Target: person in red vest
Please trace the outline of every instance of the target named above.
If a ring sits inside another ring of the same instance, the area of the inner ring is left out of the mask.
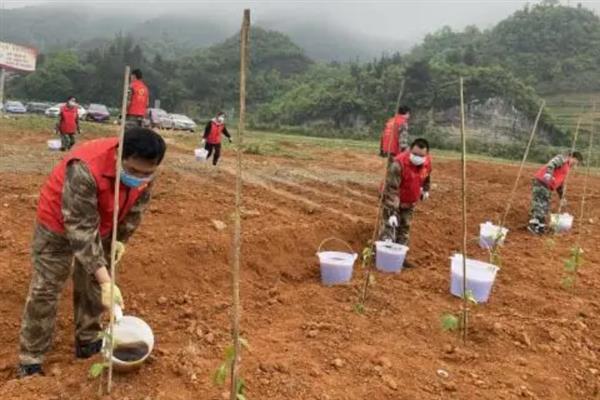
[[[583,155],[579,152],[575,151],[566,155],[557,155],[549,162],[537,171],[533,180],[532,189],[532,199],[530,211],[530,218],[528,226],[528,230],[535,234],[542,234],[546,232],[546,219],[549,211],[552,191],[556,191],[564,205],[565,200],[563,194],[564,182],[571,169],[576,167],[579,162],[583,162]]]
[[[225,114],[222,112],[218,112],[215,118],[208,122],[204,130],[203,141],[205,144],[205,148],[208,152],[207,159],[213,155],[212,165],[216,166],[221,154],[221,135],[225,135],[231,144],[231,137],[225,125]]]
[[[430,182],[430,176],[432,168],[432,161],[429,152],[429,144],[426,139],[418,138],[412,142],[409,148],[395,157],[389,168],[383,191],[383,205],[381,223],[379,231],[379,240],[390,241],[408,246],[411,222],[416,204],[429,198]],[[404,267],[413,267],[412,263],[405,261]]]
[[[60,108],[59,115],[59,120],[56,126],[56,129],[60,136],[62,145],[61,147],[61,151],[66,151],[71,149],[75,143],[75,134],[80,132],[78,113],[78,105],[74,96],[69,96],[64,105]]]
[[[118,138],[114,137],[94,140],[82,143],[66,155],[52,171],[41,189],[32,244],[32,260],[33,268],[29,290],[24,308],[20,336],[19,377],[42,373],[42,364],[45,353],[50,349],[55,323],[59,298],[69,276],[73,276],[75,335],[75,354],[77,358],[88,358],[101,350],[101,313],[110,306],[110,277],[108,271],[113,218],[115,180],[120,179],[117,254],[119,260],[124,250],[124,244],[137,228],[150,198],[150,190],[153,179],[166,151],[166,144],[159,134],[147,128],[134,128],[125,132],[124,136],[121,175],[116,177]],[[123,301],[119,287],[114,288],[114,302],[123,306]]]
[[[386,122],[380,141],[380,157],[394,157],[408,148],[408,121],[410,117],[410,108],[406,106],[400,106],[397,114]]]
[[[134,69],[131,74],[131,82],[128,94],[128,101],[126,115],[126,128],[139,127],[143,126],[143,121],[146,116],[150,98],[150,94],[148,88],[142,80],[143,76],[141,69]]]

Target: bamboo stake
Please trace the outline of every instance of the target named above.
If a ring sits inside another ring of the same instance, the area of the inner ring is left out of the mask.
[[[588,152],[586,161],[587,163],[586,171],[584,179],[583,194],[581,199],[579,221],[579,230],[578,234],[577,247],[579,248],[581,244],[581,238],[583,231],[583,226],[585,205],[586,195],[587,197],[588,179],[590,174],[592,161],[591,160],[593,144],[594,126],[595,122],[594,118],[596,110],[596,103],[594,102],[593,104],[589,137]]]
[[[466,291],[466,284],[467,280],[466,276],[467,244],[467,205],[466,192],[467,188],[466,161],[466,142],[465,123],[464,100],[463,78],[460,76],[460,101],[461,123],[461,139],[462,155],[461,159],[462,163],[462,228],[463,238],[462,242],[463,264],[463,291],[462,295],[463,299],[462,328],[462,337],[464,342],[466,343],[468,327],[468,301]]]
[[[583,114],[578,118],[578,120],[571,147],[571,155],[575,150],[576,144],[582,120]],[[571,170],[570,167],[567,171],[563,185],[563,194],[562,199],[566,198],[567,185],[568,179],[570,175]],[[558,214],[561,214],[563,206],[563,201],[559,202]]]
[[[240,352],[240,305],[239,282],[241,250],[241,232],[242,180],[242,165],[243,135],[245,127],[246,97],[246,78],[248,58],[248,50],[250,19],[250,10],[245,8],[240,35],[240,106],[237,147],[236,193],[235,198],[235,212],[234,217],[235,221],[233,243],[232,284],[233,305],[232,316],[232,332],[234,352],[231,363],[231,375],[230,400],[237,400],[238,384],[239,379],[238,372]]]
[[[522,174],[523,169],[529,153],[530,148],[534,138],[541,115],[543,110],[545,106],[545,100],[543,100],[537,115],[523,156],[517,176],[515,181],[503,216],[500,222],[500,227],[504,227],[515,196],[519,181]]]
[[[378,207],[371,242],[373,245],[377,239],[378,235],[380,221],[383,207],[382,208],[385,188],[385,183],[389,170],[390,165],[393,160],[393,156],[388,155],[385,162],[384,177],[383,179],[384,183],[384,187],[380,194],[378,202]],[[366,266],[366,274],[360,298],[360,304],[364,305],[368,293],[368,289],[372,271],[372,262],[368,262]],[[402,79],[400,88],[397,99],[395,111],[395,115],[397,114],[404,91],[405,83],[405,79]],[[389,149],[392,141],[393,135],[389,136],[387,145],[387,149]],[[395,125],[393,130],[396,130]]]
[[[111,276],[110,297],[110,306],[109,333],[107,342],[109,343],[108,368],[107,393],[110,394],[112,387],[113,363],[113,338],[115,314],[114,313],[114,296],[116,277],[116,247],[118,222],[119,208],[120,176],[122,167],[121,162],[123,151],[123,142],[126,120],[127,95],[129,86],[130,67],[126,65],[124,74],[123,97],[122,96],[121,125],[119,135],[119,140],[116,164],[114,195],[113,221],[111,243],[110,278]]]

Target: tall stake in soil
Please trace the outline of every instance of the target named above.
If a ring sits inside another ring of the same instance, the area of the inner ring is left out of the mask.
[[[386,159],[383,179],[384,187],[380,194],[378,202],[378,208],[374,228],[370,245],[373,246],[376,240],[377,240],[379,227],[382,210],[383,199],[385,187],[385,181],[389,171],[389,167],[392,161],[392,157],[390,154]],[[369,262],[366,263],[366,274],[360,298],[359,304],[364,306],[368,292],[368,289],[371,277],[372,267],[372,257],[370,257]],[[395,115],[398,111],[403,94],[405,85],[405,79],[402,79],[400,89],[398,94],[396,106],[394,111]],[[387,145],[387,149],[389,149],[392,141],[393,135],[389,136]],[[395,125],[393,130],[396,130]]]
[[[116,166],[114,196],[113,223],[111,241],[111,251],[110,274],[111,278],[110,297],[110,305],[109,334],[105,341],[108,345],[109,349],[108,360],[108,370],[107,393],[111,394],[112,385],[113,363],[113,338],[115,314],[114,313],[114,295],[116,276],[116,246],[119,209],[120,176],[122,167],[121,162],[123,150],[123,142],[125,127],[127,100],[127,95],[129,86],[130,66],[125,66],[122,104],[121,117],[121,123],[119,135],[118,154],[117,153]]]
[[[463,77],[460,77],[460,102],[461,124],[461,145],[462,155],[461,159],[462,163],[462,228],[463,238],[462,242],[463,264],[463,291],[462,295],[463,299],[462,322],[462,335],[463,341],[466,341],[468,328],[468,303],[466,287],[466,275],[467,271],[466,267],[467,253],[467,203],[466,194],[467,186],[466,163],[466,142],[465,123],[464,100]]]
[[[499,226],[504,227],[506,223],[507,218],[513,202],[523,169],[528,156],[530,148],[534,138],[541,115],[545,106],[545,100],[543,100],[537,115],[530,135],[529,140],[524,153],[519,169],[516,179],[514,184],[503,216],[500,222]]]
[[[577,141],[580,128],[583,116],[583,113],[578,119],[578,120],[574,134],[574,135],[571,148],[571,155],[575,150]],[[570,169],[567,171],[563,185],[563,195],[562,199],[566,197],[567,185],[568,179],[570,175]],[[563,206],[562,200],[559,204],[558,213],[559,214],[561,214]]]
[[[244,12],[240,36],[240,107],[237,146],[236,190],[235,197],[235,212],[234,217],[235,221],[233,243],[232,284],[233,305],[232,316],[232,333],[234,353],[231,362],[231,371],[230,400],[237,400],[239,383],[238,368],[241,347],[240,342],[240,303],[239,286],[240,278],[241,236],[242,176],[242,167],[243,135],[245,127],[246,97],[246,79],[248,56],[249,28],[250,28],[250,10],[246,9]]]

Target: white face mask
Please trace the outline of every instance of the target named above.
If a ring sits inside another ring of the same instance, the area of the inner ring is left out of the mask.
[[[419,156],[412,153],[410,155],[410,160],[413,165],[418,166],[419,166],[423,165],[425,161],[425,157],[423,156]]]
[[[217,121],[220,123],[224,123],[225,119],[225,117],[223,116],[219,116],[218,118],[217,116]]]
[[[67,102],[69,103],[67,104],[71,107],[74,107],[76,103],[74,102],[76,101],[71,100]]]

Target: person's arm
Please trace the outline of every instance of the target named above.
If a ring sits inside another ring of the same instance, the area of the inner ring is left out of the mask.
[[[398,162],[392,162],[388,170],[384,186],[383,201],[384,206],[389,208],[398,209],[400,206],[399,192],[399,188],[401,183],[402,169]]]
[[[398,136],[399,146],[398,148],[403,150],[404,149],[408,148],[409,145],[408,140],[408,127],[406,123],[399,125],[398,132]]]
[[[562,185],[556,189],[557,194],[558,194],[560,199],[563,199],[564,193],[564,185]]]
[[[135,231],[141,222],[142,216],[147,207],[151,197],[151,186],[144,190],[133,206],[129,211],[123,220],[119,224],[117,230],[117,240],[126,244],[127,241]]]
[[[203,137],[205,140],[209,135],[211,128],[211,121],[210,121],[206,124]]]
[[[99,230],[100,220],[98,208],[96,183],[86,166],[78,161],[73,161],[67,168],[62,194],[61,210],[63,216],[66,236],[69,241],[76,259],[89,274],[94,274],[97,278],[99,283],[110,281],[108,276],[107,265]]]
[[[422,187],[423,191],[424,192],[428,192],[430,191],[431,181],[431,175],[429,174],[425,179]]]
[[[561,166],[565,164],[566,160],[565,156],[561,155],[557,155],[547,164],[547,168],[546,170],[548,174],[553,174],[554,170],[561,167]]]
[[[229,142],[231,142],[231,136],[228,131],[226,127],[225,126],[222,133],[229,139]]]
[[[127,96],[127,103],[126,101],[127,106],[127,110],[129,109],[130,103],[133,96],[133,90],[131,86],[131,84],[128,89]]]
[[[77,132],[78,134],[82,133],[80,131],[80,124],[78,111],[77,109],[76,120],[76,126]]]

